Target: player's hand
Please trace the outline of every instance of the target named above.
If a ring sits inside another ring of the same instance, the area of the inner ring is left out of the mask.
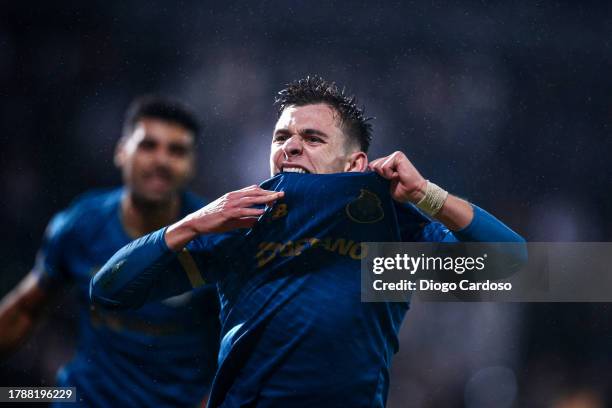
[[[270,204],[282,197],[284,193],[280,192],[265,190],[256,185],[253,185],[242,189],[228,193],[188,216],[191,225],[198,234],[209,233],[220,233],[239,228],[251,228],[256,222],[259,216],[263,215],[265,208],[251,208],[256,205]]]
[[[179,250],[198,235],[209,233],[221,233],[236,229],[253,227],[259,217],[265,212],[265,208],[251,208],[256,205],[268,205],[283,197],[284,193],[280,192],[265,190],[255,184],[243,189],[227,193],[199,210],[189,215],[182,220],[171,226],[166,230],[165,239],[168,247],[174,250]]]
[[[395,201],[417,203],[425,194],[425,189],[427,185],[427,181],[418,171],[403,152],[397,151],[388,156],[377,159],[371,162],[368,167],[381,176],[391,181],[390,188],[390,193]]]

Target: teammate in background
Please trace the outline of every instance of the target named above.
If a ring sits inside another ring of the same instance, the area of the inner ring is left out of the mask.
[[[24,341],[49,304],[50,299],[62,286],[74,284],[78,287],[79,306],[79,338],[75,357],[58,372],[57,385],[76,387],[77,401],[87,407],[137,407],[196,406],[206,397],[215,371],[219,340],[218,303],[216,290],[194,278],[191,283],[196,289],[185,294],[147,305],[138,311],[120,312],[105,311],[90,305],[88,292],[91,277],[112,254],[132,240],[178,220],[202,207],[206,203],[184,189],[194,174],[195,148],[199,127],[194,115],[177,101],[146,95],[134,101],[127,112],[122,134],[115,151],[115,162],[122,172],[124,187],[105,191],[91,191],[79,197],[66,209],[55,215],[49,223],[33,270],[0,302],[0,355],[5,356]]]
[[[368,164],[367,152],[371,137],[371,127],[354,100],[333,84],[314,76],[294,82],[278,94],[279,116],[272,138],[270,161],[272,178],[259,185],[228,193],[202,209],[119,250],[91,281],[91,296],[96,304],[117,308],[136,307],[172,292],[160,292],[172,282],[187,290],[188,284],[184,270],[218,283],[221,302],[222,338],[218,369],[211,391],[209,406],[306,407],[380,407],[386,405],[391,359],[399,344],[397,336],[409,303],[361,303],[360,259],[364,252],[362,242],[417,241],[457,241],[524,242],[522,238],[487,212],[449,193],[422,177],[403,152],[396,152]],[[519,263],[525,254],[523,246],[514,246],[509,258]],[[177,254],[192,256],[190,263],[177,261]]]

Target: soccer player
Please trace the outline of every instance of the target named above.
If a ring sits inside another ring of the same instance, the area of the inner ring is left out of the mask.
[[[208,406],[307,407],[378,407],[386,405],[391,358],[398,348],[397,335],[409,303],[360,303],[360,260],[364,254],[366,241],[464,241],[523,242],[522,238],[484,210],[452,195],[422,177],[403,152],[397,152],[369,163],[367,156],[372,127],[354,100],[333,84],[314,76],[294,82],[278,94],[279,117],[272,136],[270,163],[272,178],[257,186],[251,186],[227,194],[180,221],[135,242],[119,251],[92,280],[91,295],[95,303],[115,307],[137,307],[162,295],[156,291],[172,282],[184,289],[188,287],[184,269],[217,283],[221,301],[222,337],[218,368],[212,388]],[[517,249],[512,258],[519,262],[524,253]]]
[[[115,153],[115,162],[122,172],[124,187],[115,189],[89,192],[76,199],[70,206],[53,217],[49,224],[34,267],[18,286],[3,299],[0,305],[0,354],[6,355],[23,342],[59,288],[69,284],[77,285],[79,301],[79,340],[75,357],[58,372],[57,385],[76,387],[77,398],[84,407],[136,407],[197,406],[206,397],[215,371],[220,328],[218,318],[219,307],[216,290],[192,277],[189,289],[198,288],[189,293],[149,304],[137,311],[108,311],[90,305],[88,292],[91,277],[112,254],[134,239],[175,221],[201,208],[204,204],[201,199],[184,190],[194,171],[195,149],[199,126],[193,114],[179,103],[169,99],[147,96],[134,101],[127,112],[122,134]]]

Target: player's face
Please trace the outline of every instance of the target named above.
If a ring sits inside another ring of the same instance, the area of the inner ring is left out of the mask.
[[[142,200],[153,203],[167,202],[185,186],[193,173],[194,165],[194,138],[191,132],[180,125],[158,119],[145,117],[138,121],[132,134],[122,141],[117,150],[116,157],[116,162],[122,170],[124,182],[134,195]]]
[[[314,104],[302,106],[290,106],[284,109],[275,126],[272,140],[270,158],[270,166],[272,176],[281,172],[302,172],[318,174],[345,172],[351,170],[351,154],[355,150],[350,148],[347,137],[339,126],[338,120],[334,110],[326,104]]]

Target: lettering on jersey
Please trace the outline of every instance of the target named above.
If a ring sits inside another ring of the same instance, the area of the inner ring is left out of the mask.
[[[359,197],[346,205],[345,210],[348,217],[353,221],[359,223],[364,223],[368,224],[380,221],[384,218],[384,212],[382,207],[380,198],[374,193],[361,188]]]
[[[327,237],[323,238],[305,238],[294,241],[288,241],[284,243],[274,242],[261,242],[259,245],[259,250],[255,256],[258,268],[263,267],[277,257],[292,257],[301,255],[307,248],[318,248],[344,256],[347,256],[354,260],[360,260],[366,256],[367,252],[367,246],[362,242],[357,242],[343,238],[336,238]]]
[[[277,203],[273,208],[271,212],[271,220],[276,220],[278,219],[286,216],[288,212],[287,204],[283,203]]]

